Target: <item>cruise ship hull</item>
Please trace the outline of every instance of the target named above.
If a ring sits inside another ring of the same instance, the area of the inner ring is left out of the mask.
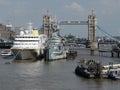
[[[40,50],[28,49],[20,50],[22,49],[12,49],[13,52],[15,57],[14,56],[14,60],[38,60],[39,58],[39,61],[42,57],[41,51]]]

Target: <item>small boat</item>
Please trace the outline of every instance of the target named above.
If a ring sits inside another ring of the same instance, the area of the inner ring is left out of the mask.
[[[108,72],[108,78],[111,79],[116,80],[120,80],[120,68],[115,68],[117,69],[110,69]]]
[[[120,64],[115,64],[111,63],[108,65],[103,66],[102,71],[103,74],[107,74],[108,78],[111,79],[115,80],[120,79]]]
[[[100,78],[101,76],[101,71],[100,67],[101,67],[99,62],[93,61],[95,60],[91,60],[85,61],[83,60],[75,69],[75,73],[80,76],[87,78]]]
[[[13,55],[12,51],[10,49],[6,49],[2,51],[1,52],[1,56],[6,56]]]
[[[102,66],[102,73],[104,74],[108,74],[108,71],[111,69],[116,69],[120,68],[120,64],[117,64],[109,63],[109,65],[106,65]]]

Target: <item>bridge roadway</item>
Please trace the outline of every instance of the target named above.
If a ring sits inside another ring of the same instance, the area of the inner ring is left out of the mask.
[[[62,21],[58,24],[63,25],[88,25],[88,21]]]

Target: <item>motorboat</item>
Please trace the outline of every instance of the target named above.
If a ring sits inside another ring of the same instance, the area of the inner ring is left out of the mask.
[[[107,74],[108,78],[110,79],[114,79],[115,80],[120,79],[120,64],[115,64],[111,63],[111,64],[103,66],[102,71],[103,74]]]
[[[102,73],[104,74],[108,74],[108,71],[111,69],[116,69],[120,68],[120,64],[114,64],[110,62],[109,65],[103,65],[102,68]]]
[[[109,79],[118,80],[119,79],[120,81],[120,68],[115,68],[117,69],[110,69],[108,72],[108,77]]]
[[[6,56],[13,55],[13,51],[12,53],[11,49],[6,49],[2,51],[1,52],[1,56]]]

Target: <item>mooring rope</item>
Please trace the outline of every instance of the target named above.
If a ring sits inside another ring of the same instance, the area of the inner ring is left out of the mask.
[[[15,56],[14,55],[13,61],[15,59],[20,52],[19,50]]]

